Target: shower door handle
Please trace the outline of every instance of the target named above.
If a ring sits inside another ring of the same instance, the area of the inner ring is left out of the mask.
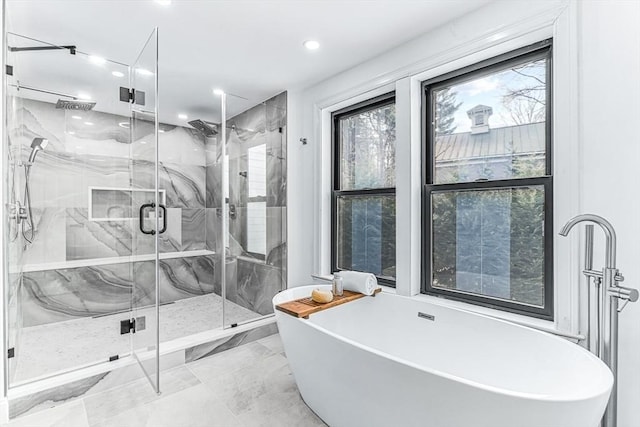
[[[144,226],[145,218],[145,212],[146,208],[155,209],[156,206],[155,203],[145,203],[140,206],[139,213],[139,225],[140,231],[144,234],[151,235],[155,235],[155,230],[145,230]],[[166,223],[166,218],[165,221]]]
[[[161,204],[159,204],[159,207],[162,211],[162,215],[163,225],[161,229],[159,230],[159,234],[163,234],[167,229],[167,210],[165,205]]]
[[[143,234],[154,235],[156,234],[155,230],[145,230],[144,225],[145,213],[145,209],[149,208],[154,210],[156,207],[155,203],[147,203],[140,206],[139,215],[139,226],[140,230]],[[163,224],[161,229],[158,232],[159,235],[167,231],[167,210],[165,205],[159,204],[158,206],[162,212],[162,220]]]

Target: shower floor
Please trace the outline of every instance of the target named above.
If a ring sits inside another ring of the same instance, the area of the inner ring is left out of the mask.
[[[115,355],[123,355],[131,352],[132,334],[120,335],[120,321],[130,318],[128,312],[93,318],[84,318],[25,328],[20,331],[14,359],[10,359],[11,383],[14,384],[105,361]],[[200,296],[181,300],[160,307],[160,339],[161,343],[209,330],[220,328],[223,323],[222,298],[214,294]],[[231,302],[227,301],[225,305],[225,315],[224,324],[247,321],[259,317],[259,314]],[[154,332],[152,326],[154,309],[150,308],[138,311],[137,316],[146,316],[146,330],[133,335],[138,350],[145,342],[151,342]]]

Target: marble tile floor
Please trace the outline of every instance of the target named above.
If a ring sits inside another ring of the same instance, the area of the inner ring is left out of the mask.
[[[287,362],[279,335],[276,334],[164,372],[161,377],[162,395],[156,395],[145,379],[136,381],[46,410],[14,419],[1,427],[220,427],[277,427],[281,426],[312,427],[325,425],[305,404],[300,396]]]
[[[108,360],[111,355],[122,355],[131,352],[131,334],[121,335],[119,331],[120,321],[128,318],[127,312],[106,316],[93,318],[89,317],[25,328],[20,332],[12,376],[12,384],[46,375]],[[221,327],[223,323],[222,298],[214,293],[177,301],[160,307],[160,338],[162,342]],[[244,321],[259,317],[260,315],[227,300],[225,311],[225,324]],[[136,348],[140,348],[153,337],[152,322],[155,315],[152,308],[139,311],[136,316],[146,316],[147,330],[135,334]]]

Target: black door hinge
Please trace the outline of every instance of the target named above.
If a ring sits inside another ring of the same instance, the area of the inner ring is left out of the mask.
[[[232,328],[236,327],[239,325],[236,323],[234,323],[229,326]]]
[[[11,65],[6,65],[6,74],[10,76],[13,76],[13,66]]]
[[[110,356],[109,358],[109,362],[114,361],[119,359],[119,355],[113,355],[115,356]]]
[[[120,334],[126,334],[131,332],[135,333],[136,329],[135,328],[136,324],[135,319],[125,319],[120,322]]]
[[[138,105],[145,105],[145,92],[141,91],[124,87],[120,87],[119,91],[120,91],[119,97],[121,102],[134,103]]]
[[[11,347],[13,348],[9,348],[7,352],[7,357],[9,358],[13,358],[15,355],[15,348]]]
[[[129,103],[134,101],[135,99],[135,89],[131,89],[124,87],[120,87],[120,96],[119,94],[120,101]]]

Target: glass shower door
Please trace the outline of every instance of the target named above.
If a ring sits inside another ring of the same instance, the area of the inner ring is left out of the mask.
[[[91,366],[102,365],[133,355],[142,364],[154,387],[158,389],[157,239],[163,217],[155,212],[165,198],[157,183],[157,34],[155,30],[148,39],[138,41],[136,50],[142,49],[134,64],[130,65],[79,50],[74,46],[64,47],[23,35],[7,34],[9,75],[5,78],[6,104],[6,129],[3,153],[5,196],[6,251],[4,302],[6,311],[8,387],[12,388]],[[140,225],[140,206],[147,203],[156,205],[143,210],[143,221]]]
[[[138,219],[138,227],[133,228],[131,273],[132,283],[131,306],[131,319],[127,326],[131,331],[132,355],[136,358],[156,392],[159,392],[159,275],[158,236],[166,230],[166,213],[164,192],[158,188],[158,85],[157,70],[158,48],[158,32],[157,27],[151,34],[136,60],[130,68],[130,88],[121,88],[121,100],[129,99],[131,107],[131,199],[131,211]]]
[[[225,106],[231,113],[223,116],[226,130],[225,137],[226,152],[223,182],[226,186],[225,195],[227,213],[221,234],[225,237],[224,327],[231,327],[260,319],[273,314],[272,298],[286,287],[286,166],[287,98],[285,92],[247,108],[232,96],[227,99],[230,104]]]

